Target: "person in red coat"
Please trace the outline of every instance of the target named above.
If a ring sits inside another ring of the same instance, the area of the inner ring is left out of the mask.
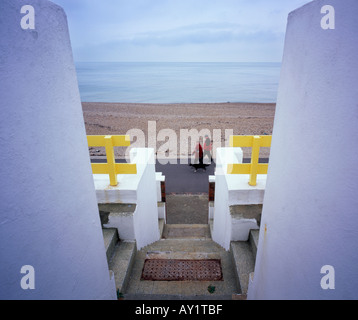
[[[203,163],[203,149],[200,143],[200,141],[197,141],[197,143],[195,149],[192,154],[193,156],[195,153],[195,158],[194,167],[195,169],[194,171],[195,173],[198,168],[199,167],[204,168]],[[198,164],[199,162],[199,166]]]
[[[212,147],[212,142],[207,134],[206,136],[205,134],[205,141],[203,151],[203,159],[207,156],[209,160],[209,164],[211,163],[212,159],[212,153],[211,155]]]

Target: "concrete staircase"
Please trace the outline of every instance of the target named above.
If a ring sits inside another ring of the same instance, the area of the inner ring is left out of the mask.
[[[247,294],[249,283],[250,276],[253,277],[255,265],[259,234],[259,230],[250,230],[249,239],[250,240],[246,242],[242,241],[235,241],[231,242],[230,246],[230,250],[232,255],[233,262],[235,270],[237,285],[240,289],[241,294],[244,299]]]
[[[117,229],[113,228],[107,229],[102,229],[107,258],[109,269],[114,272],[115,281],[117,292],[122,294],[126,289],[133,264],[136,252],[136,241],[120,241]]]
[[[162,239],[148,246],[137,252],[128,285],[124,294],[125,299],[134,300],[231,300],[233,294],[236,295],[238,291],[235,278],[233,262],[230,253],[226,251],[217,244],[211,240],[209,225],[176,225],[165,225]],[[140,279],[145,259],[159,259],[192,259],[196,260],[207,259],[220,259],[223,273],[223,281],[146,281]],[[210,291],[209,287],[214,288],[214,291]]]
[[[137,250],[135,241],[120,241],[116,228],[103,229],[103,234],[109,268],[114,273],[117,291],[124,299],[133,300],[218,300],[242,300],[246,299],[250,274],[252,275],[254,270],[259,230],[251,230],[249,241],[245,242],[241,241],[232,242],[229,253],[212,241],[209,225],[164,225],[161,220],[162,239],[138,251]],[[168,259],[220,259],[224,281],[146,281],[140,280],[145,259],[155,258]],[[215,288],[214,293],[207,290],[210,286]]]
[[[159,300],[174,299],[197,300],[242,300],[246,299],[250,275],[253,276],[258,242],[259,230],[250,230],[249,241],[232,241],[229,253],[211,240],[210,226],[206,224],[165,224],[161,219],[159,222],[162,239],[137,252],[136,241],[124,241],[119,239],[117,229],[113,228],[102,229],[109,270],[113,270],[117,291],[127,300]],[[144,262],[147,258],[176,259],[221,259],[224,281],[146,281],[140,280]],[[209,292],[209,286],[215,287],[215,292]]]

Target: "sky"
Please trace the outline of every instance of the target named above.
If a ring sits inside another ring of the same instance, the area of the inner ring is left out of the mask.
[[[287,17],[290,12],[309,2],[308,0],[103,0],[99,1],[89,0],[51,0],[65,9],[67,17],[75,62],[103,61],[146,62],[281,62],[284,44]]]

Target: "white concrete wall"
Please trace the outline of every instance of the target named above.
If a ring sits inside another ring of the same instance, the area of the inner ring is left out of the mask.
[[[229,191],[227,169],[227,164],[236,163],[242,163],[243,153],[241,148],[217,148],[216,155],[215,189],[214,215],[212,239],[228,251],[230,247],[231,235],[231,218],[229,210]]]
[[[160,239],[158,219],[157,195],[155,169],[154,149],[132,149],[138,151],[138,155],[135,161],[140,169],[143,164],[144,168],[142,174],[141,182],[139,183],[137,193],[137,209],[134,216],[134,228],[138,251],[145,246],[150,244]]]
[[[158,219],[164,219],[164,223],[166,223],[166,203],[162,201],[161,182],[164,182],[165,184],[165,176],[163,176],[161,172],[156,172],[156,185],[157,193],[158,211]]]
[[[264,203],[254,279],[249,291],[249,299],[358,299],[358,275],[357,271],[358,259],[357,245],[358,241],[358,169],[357,165],[358,153],[358,86],[358,21],[357,16],[358,4],[356,0],[332,0],[328,1],[313,1],[293,12],[289,16],[272,142],[269,171]],[[335,29],[325,30],[321,28],[321,8],[328,4],[335,8]],[[321,267],[331,265],[335,271],[335,278],[330,272],[331,282],[336,289],[322,289],[321,281],[325,274],[321,274]]]
[[[116,299],[114,279],[110,279],[92,175],[79,93],[65,13],[60,7],[46,0],[1,0],[0,5],[0,96],[1,106],[0,129],[0,258],[0,299]],[[22,30],[20,23],[23,16],[20,11],[24,4],[33,6],[35,10],[35,29]],[[19,272],[24,265],[32,265],[35,272],[34,289],[23,290],[20,285],[21,279],[26,275]]]
[[[137,174],[117,174],[118,186],[110,186],[109,175],[93,175],[97,198],[98,203],[102,204],[117,203],[121,203],[136,204],[136,210],[132,216],[120,217],[110,216],[110,220],[106,227],[114,227],[118,228],[119,234],[122,239],[137,241],[137,249],[139,250],[143,247],[152,243],[160,239],[158,223],[157,185],[155,169],[154,154],[154,149],[140,148],[133,148],[130,152],[130,163],[136,163],[137,167]]]
[[[165,180],[165,176],[163,176],[161,172],[156,172],[156,181],[157,197],[157,202],[161,202],[162,201],[161,186],[161,182],[164,182]]]
[[[165,224],[166,222],[166,203],[164,202],[160,202],[162,203],[158,203],[158,219],[163,219]]]
[[[135,239],[134,222],[134,218],[135,212],[125,213],[127,212],[115,213],[111,212],[109,216],[108,223],[103,225],[104,228],[116,228],[118,232],[119,239],[124,240],[130,240],[134,241]]]
[[[227,174],[227,164],[242,163],[243,159],[243,152],[241,148],[217,148],[217,154],[215,180],[215,198],[214,207],[212,211],[214,219],[213,224],[213,240],[229,251],[231,241],[247,241],[250,229],[257,229],[257,222],[253,219],[232,219],[230,212],[230,206],[237,205],[245,205],[262,204],[263,202],[267,175],[258,175],[257,180],[257,186],[251,186],[248,184],[249,180],[249,175],[235,175]]]
[[[231,219],[231,241],[247,241],[249,240],[249,236],[250,230],[255,230],[259,229],[257,220],[255,219],[239,218],[241,219]]]
[[[208,206],[208,221],[212,220],[214,217],[214,210],[215,202],[213,201],[209,201]],[[215,183],[215,175],[213,176],[209,176],[209,183]],[[215,196],[214,197],[215,199]]]
[[[216,178],[215,199],[214,208],[214,214],[212,235],[212,239],[223,247],[227,250],[229,250],[230,244],[231,234],[231,223],[228,202],[228,189],[226,180],[224,175],[217,175]],[[217,155],[216,160],[218,161],[220,154],[219,150],[217,148]]]
[[[108,174],[94,174],[93,177],[95,185],[98,204],[125,203],[137,203],[138,189],[140,183],[144,172],[147,168],[148,162],[151,161],[150,151],[144,148],[132,148],[130,151],[129,163],[136,163],[137,167],[137,174],[121,174],[117,175],[118,186],[111,186],[110,183]],[[154,198],[157,199],[157,194]]]

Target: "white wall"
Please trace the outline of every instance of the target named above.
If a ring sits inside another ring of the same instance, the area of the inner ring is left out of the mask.
[[[1,0],[0,5],[0,84],[1,115],[0,120],[0,180],[1,184],[0,199],[0,299],[115,299],[114,279],[110,280],[91,169],[81,105],[65,14],[60,7],[48,1],[32,0],[27,1]],[[23,4],[32,5],[35,10],[35,30],[23,30],[19,24],[23,16],[20,11]],[[23,276],[20,272],[23,265],[32,265],[35,270],[35,290],[23,290],[19,284]]]
[[[138,250],[160,239],[158,223],[157,186],[154,157],[154,149],[150,148],[133,148],[130,152],[130,163],[135,163],[137,167],[137,174],[117,174],[118,186],[110,186],[109,176],[104,174],[93,174],[98,203],[103,204],[115,203],[136,204],[136,209],[132,215],[120,215],[112,214],[109,218],[109,222],[105,227],[114,227],[118,228],[120,238],[128,240],[136,240]]]
[[[214,211],[215,201],[210,201],[209,200],[208,207],[208,221],[212,220],[214,217]],[[211,183],[214,183],[215,185],[215,175],[213,176],[209,176],[208,180],[210,184]],[[215,200],[215,194],[214,196],[214,200]]]
[[[213,224],[212,239],[220,245],[228,251],[230,246],[231,233],[231,223],[228,202],[228,189],[226,180],[224,175],[217,175],[216,178],[215,195]],[[219,158],[219,151],[217,148],[217,161]]]
[[[166,203],[164,202],[162,202],[162,197],[161,184],[162,182],[165,183],[165,176],[163,176],[161,172],[156,172],[156,179],[157,197],[158,215],[158,219],[164,219],[164,223],[166,223]]]
[[[125,212],[117,213],[111,212],[109,216],[108,223],[103,225],[104,228],[116,228],[118,233],[119,239],[124,240],[130,240],[135,241],[134,220],[135,211],[133,212]]]
[[[329,4],[335,8],[335,30],[323,30],[320,23],[322,18],[321,9],[327,1],[313,1],[293,12],[289,16],[270,158],[270,164],[264,202],[254,280],[249,292],[249,299],[358,299],[358,276],[357,272],[358,258],[357,244],[358,240],[358,166],[358,103],[358,44],[357,40],[358,28],[358,2],[354,0],[330,0]],[[324,265],[333,265],[335,272],[335,289],[322,290],[320,283],[324,275],[319,272]]]
[[[136,149],[141,155],[138,154],[137,160],[133,160],[140,166],[141,161],[145,166],[140,183],[139,182],[137,193],[137,209],[134,216],[134,228],[138,251],[145,246],[150,244],[160,239],[158,220],[157,194],[155,168],[154,149],[150,148],[151,149]]]
[[[231,238],[231,218],[229,210],[229,193],[230,189],[228,185],[227,164],[238,163],[242,163],[243,153],[241,148],[217,148],[216,153],[215,189],[214,215],[213,226],[213,231],[212,236],[213,240],[227,250],[229,250]]]
[[[229,251],[231,241],[247,241],[249,236],[250,229],[258,229],[257,222],[255,219],[236,218],[231,216],[230,211],[230,206],[241,205],[251,205],[262,204],[265,190],[267,175],[257,175],[257,186],[249,186],[249,175],[227,174],[227,164],[243,163],[243,152],[241,148],[217,148],[217,156],[215,176],[215,198],[213,212],[213,240]]]

